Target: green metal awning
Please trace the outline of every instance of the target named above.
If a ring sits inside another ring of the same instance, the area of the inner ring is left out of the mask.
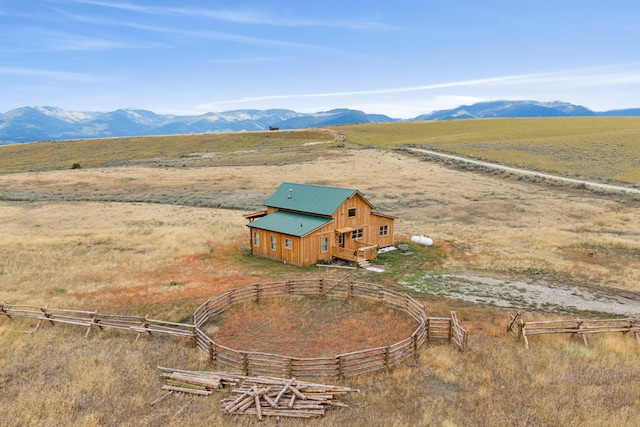
[[[333,219],[282,211],[277,211],[255,220],[247,225],[248,227],[260,229],[294,236],[301,237],[333,221]]]

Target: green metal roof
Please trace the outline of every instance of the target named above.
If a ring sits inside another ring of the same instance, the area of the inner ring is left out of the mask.
[[[352,189],[283,182],[276,191],[270,198],[265,201],[264,205],[270,207],[274,207],[279,209],[330,216],[349,198],[355,194],[358,190]]]
[[[326,218],[283,211],[277,211],[247,224],[248,227],[256,228],[294,236],[301,237],[315,230],[332,221],[332,218]]]

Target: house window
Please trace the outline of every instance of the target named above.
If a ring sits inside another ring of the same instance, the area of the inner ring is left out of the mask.
[[[363,229],[352,230],[352,239],[358,239],[363,237]]]
[[[349,218],[353,218],[356,217],[356,208],[349,208],[348,212],[348,216]]]
[[[387,236],[388,234],[388,225],[382,225],[384,226],[380,226],[379,234],[382,238],[382,236]]]
[[[321,248],[322,252],[327,252],[328,250],[328,238],[326,237],[322,237],[321,240]]]
[[[275,251],[277,248],[276,240],[276,236],[271,236],[270,239],[270,246],[271,250]]]
[[[259,247],[260,245],[260,236],[259,232],[254,232],[254,237],[253,241],[254,245],[255,246]]]
[[[285,238],[284,245],[286,249],[292,249],[292,239]]]

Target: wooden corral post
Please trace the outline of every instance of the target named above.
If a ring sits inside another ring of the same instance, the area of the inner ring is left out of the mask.
[[[577,325],[576,326],[576,330],[580,330],[583,329],[583,320],[582,320],[578,318],[576,320]],[[588,346],[586,335],[584,333],[580,335],[582,335],[582,339],[585,346]],[[571,334],[570,338],[573,338],[578,332]]]
[[[5,305],[7,304],[4,302],[0,302],[0,313],[1,313],[11,320],[13,320],[11,316],[10,316],[6,310]]]
[[[289,358],[288,363],[288,377],[291,378],[293,377],[293,359],[291,358]]]
[[[389,372],[390,368],[389,364],[390,358],[390,348],[388,345],[385,349],[385,364],[387,372]]]
[[[413,348],[415,361],[419,360],[418,359],[418,338],[417,334],[414,334],[413,337]]]
[[[88,327],[87,328],[85,335],[85,338],[87,338],[91,330],[91,326],[93,325],[97,325],[102,329],[103,328],[99,325],[98,325],[97,316],[97,311],[95,311],[90,314],[91,320],[91,321]]]
[[[256,295],[255,299],[257,303],[258,302],[260,301],[261,291],[261,283],[259,282],[255,284],[255,291]]]
[[[208,343],[209,357],[212,362],[213,363],[216,359],[216,354],[213,343],[212,341],[208,341]]]
[[[39,319],[37,324],[35,330],[38,330],[41,324],[42,320],[47,319],[49,320],[52,325],[55,325],[55,321],[54,323],[52,319],[51,321],[51,313],[48,312],[48,306],[44,306],[46,307],[40,307],[40,309],[43,313],[43,314]]]
[[[516,338],[519,340],[523,337],[524,331],[524,321],[521,319],[519,319],[518,324],[518,329]]]
[[[342,356],[338,356],[338,377],[339,381],[343,382],[343,361]]]
[[[245,376],[249,376],[249,367],[248,356],[246,352],[244,352],[242,353],[243,357],[243,372]]]
[[[525,348],[529,349],[529,343],[526,334],[526,323],[522,321],[520,329],[520,332],[525,344]]]

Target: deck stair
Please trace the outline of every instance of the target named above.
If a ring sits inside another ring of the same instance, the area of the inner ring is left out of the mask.
[[[370,261],[366,259],[363,258],[359,258],[357,261],[358,266],[361,268],[365,268],[371,265]]]

